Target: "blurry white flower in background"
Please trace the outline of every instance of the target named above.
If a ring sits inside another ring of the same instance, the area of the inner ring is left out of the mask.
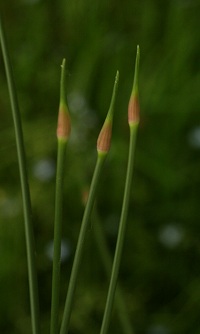
[[[55,173],[55,164],[53,160],[47,159],[42,159],[35,163],[35,164],[33,167],[33,173],[34,177],[43,182],[47,182],[54,177]]]
[[[198,127],[193,128],[189,134],[188,136],[188,140],[189,144],[191,147],[199,149],[200,147],[200,126],[196,126]]]
[[[63,239],[61,243],[61,262],[67,261],[71,254],[71,248],[69,240]],[[46,254],[48,258],[52,261],[53,259],[53,241],[50,241],[47,245],[45,251]]]
[[[72,132],[70,136],[70,142],[73,146],[73,149],[79,149],[77,150],[85,149],[86,147],[87,142],[87,138],[89,131],[95,128],[96,122],[97,122],[96,113],[90,109],[84,96],[79,92],[73,91],[68,97],[68,101],[70,112],[72,116],[73,120],[73,125]]]
[[[68,97],[68,102],[70,109],[73,113],[79,113],[79,112],[83,113],[87,110],[87,106],[86,101],[84,97],[81,93],[77,92],[72,92]]]
[[[175,224],[171,223],[164,226],[162,228],[159,232],[159,233],[158,237],[160,242],[166,247],[171,249],[174,248],[180,244],[183,239],[184,235],[183,229]]]

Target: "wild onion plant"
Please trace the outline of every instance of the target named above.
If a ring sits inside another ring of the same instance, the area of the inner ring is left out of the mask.
[[[117,92],[119,77],[118,70],[115,79],[114,86],[109,110],[97,141],[97,160],[82,221],[71,272],[63,315],[61,325],[59,321],[59,314],[60,306],[59,302],[60,288],[60,273],[62,226],[63,188],[66,148],[71,129],[71,125],[66,96],[65,77],[65,61],[64,59],[61,68],[60,101],[58,116],[57,137],[58,148],[57,155],[57,170],[56,179],[55,202],[54,243],[53,265],[52,276],[52,301],[51,306],[50,329],[50,334],[64,334],[68,333],[70,325],[70,320],[78,277],[79,276],[81,260],[83,255],[87,232],[101,175],[102,169],[110,148],[111,141],[114,106]],[[125,235],[129,201],[131,189],[134,161],[134,157],[136,137],[139,120],[138,83],[139,55],[139,46],[137,50],[134,81],[128,108],[128,120],[130,131],[129,153],[124,195],[115,253],[113,262],[100,222],[95,213],[95,234],[96,242],[99,248],[106,273],[108,277],[111,275],[106,304],[100,333],[105,334],[108,332],[114,300]],[[32,327],[32,334],[40,334],[40,329],[39,304],[37,275],[35,259],[35,247],[31,209],[31,204],[23,136],[22,125],[12,70],[1,16],[0,19],[0,38],[8,85],[14,125],[20,174],[24,217],[28,270],[30,298]],[[116,296],[116,301],[122,330],[124,334],[133,334],[132,326],[124,303],[122,290],[118,288]]]

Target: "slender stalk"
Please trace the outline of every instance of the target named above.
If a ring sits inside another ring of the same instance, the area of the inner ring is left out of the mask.
[[[19,109],[17,95],[14,80],[9,54],[2,21],[0,16],[0,37],[1,45],[5,67],[12,110],[12,114],[14,123],[15,134],[17,150],[21,185],[23,206],[24,218],[25,235],[27,256],[28,274],[29,284],[30,302],[31,312],[32,330],[33,334],[39,334],[40,332],[39,310],[38,289],[37,276],[35,256],[35,246],[32,220],[31,209],[30,191],[29,189],[27,171],[26,164],[26,160],[23,135],[20,112]]]
[[[54,236],[54,245],[53,264],[52,287],[52,293],[51,316],[51,334],[55,334],[58,333],[58,326],[59,304],[60,282],[60,266],[61,248],[62,226],[62,218],[63,190],[64,168],[65,163],[66,143],[59,140],[58,145],[57,167],[56,184],[55,207],[55,213]]]
[[[123,245],[126,226],[126,221],[128,209],[128,205],[129,201],[131,185],[134,156],[135,142],[136,132],[137,128],[131,127],[130,130],[130,140],[129,153],[127,173],[126,180],[124,196],[121,216],[116,247],[112,270],[106,305],[100,334],[106,334],[108,330],[114,299],[115,291],[117,283],[118,275],[120,264]]]
[[[79,271],[82,257],[86,234],[90,222],[90,218],[95,198],[100,175],[105,160],[110,147],[111,136],[112,130],[112,124],[114,107],[114,103],[118,84],[118,79],[119,75],[117,71],[110,107],[105,121],[97,141],[97,150],[98,154],[95,168],[91,184],[88,198],[86,206],[84,213],[80,231],[75,254],[71,273],[65,305],[62,323],[61,326],[60,334],[67,334],[68,332],[71,313],[72,307],[77,281]]]
[[[57,334],[59,330],[59,304],[60,282],[60,271],[61,249],[62,228],[63,194],[63,188],[65,160],[67,141],[69,136],[70,130],[70,122],[68,110],[66,102],[64,87],[65,88],[64,82],[65,83],[64,77],[65,71],[65,60],[63,60],[62,67],[61,75],[60,92],[60,101],[58,119],[57,135],[58,141],[57,169],[56,176],[55,210],[54,235],[54,246],[53,263],[52,286],[51,318],[50,333],[53,334]]]
[[[99,181],[99,178],[105,158],[105,156],[98,156],[94,172],[89,195],[87,205],[84,214],[83,218],[80,232],[77,245],[71,274],[69,283],[67,296],[65,305],[63,319],[60,334],[68,333],[69,323],[71,314],[72,304],[76,286],[77,278],[79,270],[82,257],[83,250],[85,239],[86,233],[88,229],[90,215],[91,213],[95,198],[97,186]]]
[[[133,170],[134,162],[134,158],[136,138],[137,130],[139,122],[139,114],[138,91],[138,79],[139,57],[139,46],[137,49],[137,53],[135,69],[135,73],[133,87],[129,103],[128,112],[128,119],[130,131],[130,135],[129,152],[127,169],[125,186],[124,195],[121,214],[118,234],[115,252],[111,276],[107,298],[100,334],[106,334],[108,331],[114,300],[115,293],[117,282],[123,247],[125,234],[128,209],[131,187]]]
[[[110,271],[112,267],[112,260],[111,256],[103,229],[99,220],[99,217],[96,208],[96,206],[93,211],[94,222],[93,227],[94,225],[94,230],[95,240],[101,257],[105,272],[109,279],[110,273]],[[116,292],[116,306],[121,326],[122,333],[125,334],[134,334],[126,305],[123,297],[123,293],[120,286],[118,284]]]

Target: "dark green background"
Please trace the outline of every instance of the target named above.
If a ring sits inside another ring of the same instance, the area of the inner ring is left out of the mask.
[[[108,109],[116,70],[120,70],[120,80],[113,131],[112,147],[102,176],[97,199],[97,212],[113,255],[123,193],[128,150],[129,132],[127,121],[127,106],[133,80],[136,45],[140,44],[141,56],[139,83],[140,90],[141,120],[137,143],[134,179],[120,277],[127,308],[135,334],[173,334],[200,333],[199,317],[200,313],[200,244],[199,240],[200,132],[200,20],[200,4],[198,0],[123,0],[51,0],[16,0],[0,1],[4,11],[4,21],[12,59],[22,118],[33,207],[33,213],[36,241],[41,309],[42,333],[48,333],[50,312],[51,272],[51,262],[46,254],[46,249],[53,236],[54,197],[55,175],[45,181],[35,177],[35,169],[43,159],[52,165],[56,162],[56,128],[59,97],[60,65],[64,56],[67,60],[67,89],[73,130],[67,153],[66,166],[63,233],[72,253],[62,266],[61,316],[75,247],[83,211],[83,195],[89,186],[96,158],[96,140]],[[0,306],[0,333],[24,334],[31,333],[25,245],[20,186],[14,132],[3,62],[0,54]],[[99,333],[108,285],[93,234],[94,219],[88,235],[71,323],[71,334]],[[122,333],[117,314],[114,310],[110,333]]]

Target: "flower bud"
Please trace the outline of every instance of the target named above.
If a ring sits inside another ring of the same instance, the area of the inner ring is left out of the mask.
[[[97,142],[97,150],[99,154],[107,154],[110,148],[112,132],[113,115],[114,111],[114,107],[118,85],[119,76],[119,72],[117,71],[115,79],[111,101],[108,113],[102,128],[99,135]]]
[[[139,46],[137,46],[137,50],[135,66],[135,72],[134,77],[133,86],[129,102],[128,109],[128,122],[130,126],[137,125],[139,122],[139,116],[140,112],[138,90],[138,79],[139,65],[140,51]]]
[[[71,130],[71,123],[68,108],[66,100],[65,91],[65,59],[64,59],[61,66],[61,72],[60,91],[60,100],[58,116],[57,132],[57,136],[58,140],[67,141],[69,137]]]

